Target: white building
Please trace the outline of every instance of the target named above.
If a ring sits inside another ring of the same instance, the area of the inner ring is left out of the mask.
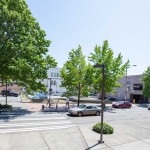
[[[48,78],[44,80],[43,81],[47,88],[47,92],[49,93],[49,89],[51,89],[52,93],[52,94],[57,95],[59,95],[66,91],[67,90],[63,87],[61,87],[61,83],[62,79],[60,76],[60,72],[61,68],[55,67],[57,68],[50,68],[48,71]]]

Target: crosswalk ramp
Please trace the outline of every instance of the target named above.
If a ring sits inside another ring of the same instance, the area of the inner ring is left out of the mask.
[[[60,114],[55,114],[31,113],[33,114],[24,115],[26,116],[17,117],[14,119],[10,120],[7,122],[0,121],[0,134],[9,133],[28,132],[37,131],[48,130],[63,129],[72,127],[76,125],[69,120],[69,119],[64,116],[63,116]]]

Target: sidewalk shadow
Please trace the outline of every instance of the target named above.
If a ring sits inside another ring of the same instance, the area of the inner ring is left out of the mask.
[[[26,109],[22,109],[21,107],[14,107],[11,109],[0,110],[0,120],[4,122],[9,122],[9,121],[21,116],[28,115],[26,114],[31,114],[31,112]]]

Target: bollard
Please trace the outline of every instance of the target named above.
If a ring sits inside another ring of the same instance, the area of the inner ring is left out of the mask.
[[[57,102],[56,105],[56,109],[57,111],[58,106]]]
[[[44,110],[44,105],[42,105],[42,110]]]

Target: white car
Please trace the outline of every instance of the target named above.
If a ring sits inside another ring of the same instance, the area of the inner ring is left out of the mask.
[[[97,116],[101,114],[101,108],[96,105],[92,104],[82,104],[76,107],[73,107],[68,110],[70,114],[79,116],[80,117],[84,115],[97,115]]]

